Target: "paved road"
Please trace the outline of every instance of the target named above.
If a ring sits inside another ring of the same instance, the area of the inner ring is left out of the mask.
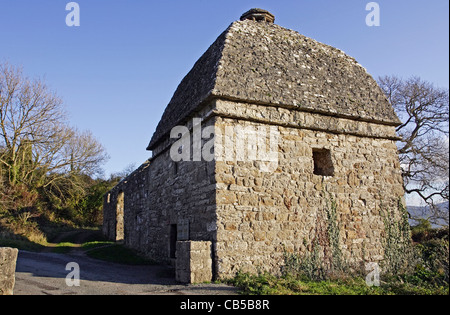
[[[181,285],[175,282],[172,270],[165,266],[133,266],[117,264],[93,259],[86,256],[81,253],[73,252],[69,254],[41,253],[36,253],[24,251],[19,251],[16,270],[16,282],[14,290],[14,295],[134,295],[149,294],[153,295],[162,294],[185,294],[200,295],[236,294],[236,290],[232,287],[220,284],[194,285]],[[79,267],[80,281],[79,286],[68,286],[65,278],[69,275],[69,283],[73,281],[72,275],[74,268],[65,269],[69,262],[76,262]]]

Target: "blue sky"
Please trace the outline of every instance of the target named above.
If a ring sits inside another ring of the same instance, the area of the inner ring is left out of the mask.
[[[69,112],[71,124],[81,129],[89,129],[105,147],[111,158],[105,166],[105,174],[120,171],[133,162],[137,167],[152,154],[145,149],[165,108],[179,83],[196,61],[225,29],[243,13],[253,7],[265,8],[275,14],[277,24],[343,50],[364,66],[375,78],[387,74],[408,78],[413,74],[448,90],[449,83],[449,0],[379,0],[381,23],[379,27],[368,27],[365,22],[367,0],[284,0],[280,1],[256,0],[182,0],[153,1],[149,0],[79,0],[80,12],[80,27],[68,27],[65,22],[67,0],[0,0],[0,62],[7,61],[14,65],[21,65],[28,76],[45,78],[46,83],[63,98]]]

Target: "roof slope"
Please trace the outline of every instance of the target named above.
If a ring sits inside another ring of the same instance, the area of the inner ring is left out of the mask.
[[[400,122],[393,109],[376,82],[356,60],[338,49],[318,42],[291,30],[269,23],[245,20],[235,22],[222,34],[197,62],[192,69],[181,82],[167,107],[148,147],[150,151],[174,126],[179,124],[206,100],[215,97],[252,103],[280,106],[341,117],[393,125],[398,125]]]

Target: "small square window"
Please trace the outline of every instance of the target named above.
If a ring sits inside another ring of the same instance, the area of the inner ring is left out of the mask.
[[[334,168],[331,157],[331,153],[330,150],[326,149],[313,149],[314,172],[315,175],[326,176],[334,176]]]

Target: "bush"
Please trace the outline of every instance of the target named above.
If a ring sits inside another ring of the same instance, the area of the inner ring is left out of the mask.
[[[413,242],[418,243],[426,242],[426,241],[434,239],[438,239],[449,240],[449,227],[434,229],[429,221],[424,219],[421,219],[418,225],[413,226],[411,229],[412,238]]]
[[[419,243],[415,244],[417,259],[417,263],[415,271],[413,275],[422,281],[425,282],[440,286],[449,286],[449,251],[448,228],[446,230],[440,229],[439,230],[431,229],[423,232],[421,237],[426,240]],[[423,237],[424,234],[428,235],[428,239]]]

